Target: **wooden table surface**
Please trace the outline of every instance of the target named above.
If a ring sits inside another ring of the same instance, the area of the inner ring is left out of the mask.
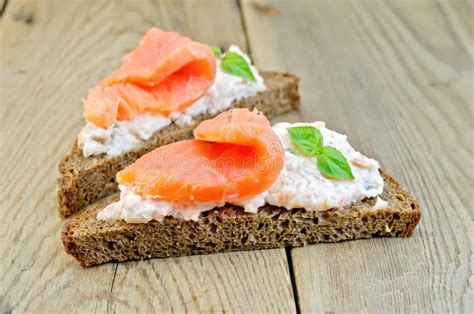
[[[0,312],[213,312],[394,312],[474,312],[474,228],[473,65],[474,45],[473,3],[468,1],[247,1],[137,1],[51,0],[24,1],[4,0],[1,24],[1,146]],[[120,263],[112,263],[89,269],[81,269],[64,251],[58,235],[63,221],[58,218],[55,195],[58,160],[67,152],[83,123],[81,102],[88,88],[119,65],[121,56],[136,46],[140,37],[151,25],[177,31],[212,45],[227,46],[234,42],[250,53],[258,68],[291,71],[301,76],[302,108],[277,120],[302,121],[325,120],[330,128],[346,133],[356,148],[375,158],[418,197],[422,206],[422,220],[411,239],[384,238],[305,247]]]

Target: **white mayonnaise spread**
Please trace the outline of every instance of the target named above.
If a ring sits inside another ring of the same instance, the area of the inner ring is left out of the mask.
[[[322,211],[332,208],[341,208],[368,197],[375,197],[381,194],[383,190],[383,179],[379,172],[379,163],[375,160],[366,157],[352,148],[348,142],[346,136],[326,128],[324,122],[316,122],[312,123],[279,123],[272,127],[280,139],[285,149],[285,156],[284,167],[279,177],[268,190],[252,198],[235,202],[233,204],[243,207],[246,212],[256,213],[259,207],[268,204],[284,207],[288,209],[297,208],[304,208],[310,211]],[[134,193],[131,189],[121,185],[121,199],[117,202],[110,205],[97,214],[99,220],[113,221],[121,219],[133,223],[145,223],[151,220],[161,221],[166,215],[179,219],[198,220],[200,213],[224,205],[220,203],[171,202],[143,197]],[[305,157],[296,152],[291,142],[287,129],[296,126],[313,126],[319,129],[323,137],[324,144],[337,148],[345,157],[350,164],[355,180],[338,180],[325,178],[317,169],[317,161],[315,157]],[[379,205],[388,206],[378,201]]]
[[[117,121],[112,125],[106,129],[97,126],[88,122],[83,128],[78,136],[78,146],[82,150],[85,157],[95,155],[99,155],[104,153],[112,157],[128,152],[139,146],[145,141],[149,139],[157,132],[173,122],[182,125],[191,124],[193,121],[193,117],[204,114],[208,114],[215,115],[230,108],[233,102],[245,98],[254,96],[259,92],[265,90],[264,80],[260,75],[257,69],[251,65],[249,57],[242,52],[237,46],[233,45],[228,50],[239,54],[245,58],[250,65],[251,70],[257,82],[252,82],[237,76],[228,74],[222,71],[220,67],[220,60],[217,61],[216,74],[215,81],[203,97],[202,97],[182,112],[174,112],[168,117],[156,115],[145,115],[139,116],[127,121]]]

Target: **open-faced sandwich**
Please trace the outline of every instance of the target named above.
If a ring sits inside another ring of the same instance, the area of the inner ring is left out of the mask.
[[[137,48],[124,57],[122,66],[91,89],[84,101],[84,117],[86,122],[70,152],[59,164],[58,201],[61,216],[66,217],[101,198],[118,191],[115,176],[117,172],[154,148],[170,143],[192,137],[192,131],[201,122],[231,108],[257,108],[269,116],[277,115],[295,108],[299,105],[298,77],[286,73],[258,71],[251,63],[249,58],[236,46],[231,46],[225,53],[218,48],[212,48],[175,33],[152,28],[144,36]]]
[[[305,245],[318,242],[329,242],[378,236],[410,237],[420,218],[419,203],[396,180],[380,169],[379,163],[356,151],[348,142],[346,136],[326,128],[324,122],[304,123],[279,123],[272,127],[262,113],[245,109],[234,109],[202,122],[194,131],[195,139],[181,141],[160,147],[146,154],[117,174],[117,179],[121,193],[107,203],[89,208],[66,223],[62,232],[62,238],[66,251],[77,259],[82,266],[90,266],[112,261],[175,256]]]

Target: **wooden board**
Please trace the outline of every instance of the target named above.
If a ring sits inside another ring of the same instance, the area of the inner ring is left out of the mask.
[[[472,5],[459,1],[384,1],[302,1],[295,4],[288,1],[244,1],[244,14],[250,45],[256,62],[264,66],[290,69],[300,75],[304,105],[301,116],[306,121],[318,119],[327,121],[329,127],[346,133],[355,147],[381,161],[383,166],[402,181],[420,199],[422,206],[422,222],[412,239],[382,239],[313,246],[291,250],[295,275],[298,307],[302,312],[378,312],[407,311],[430,312],[472,312],[474,307],[473,208],[473,81],[473,32]]]
[[[295,308],[285,250],[276,250],[137,262],[120,264],[109,264],[85,270],[80,268],[63,250],[58,234],[63,222],[58,217],[55,196],[56,166],[61,156],[66,153],[83,123],[81,101],[88,89],[103,76],[119,65],[121,56],[136,45],[145,30],[154,25],[178,31],[210,44],[226,46],[235,42],[245,49],[245,38],[238,9],[234,1],[203,1],[199,3],[188,1],[68,1],[52,1],[9,1],[1,23],[1,87],[1,150],[2,177],[1,184],[0,279],[0,312],[90,312],[135,311],[140,312],[229,311],[272,311],[293,312]]]
[[[121,1],[0,1],[5,8],[0,23],[0,114],[0,155],[2,179],[0,183],[0,312],[285,312],[474,312],[474,201],[473,120],[474,88],[472,3],[461,1],[325,1],[321,0],[239,1],[198,0],[194,1],[135,0]],[[329,127],[345,133],[356,148],[381,161],[382,165],[401,180],[421,200],[423,219],[413,238],[358,241],[293,249],[288,255],[283,249],[110,264],[83,270],[64,252],[59,237],[62,221],[58,218],[55,197],[56,166],[83,124],[80,101],[99,79],[116,68],[122,55],[134,47],[145,30],[154,25],[167,29],[172,29],[213,45],[226,46],[234,42],[250,52],[259,68],[287,70],[301,75],[302,110],[279,117],[277,121],[299,121],[326,120]]]

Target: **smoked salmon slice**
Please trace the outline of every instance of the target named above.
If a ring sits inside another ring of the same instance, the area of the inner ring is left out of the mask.
[[[132,187],[135,192],[143,196],[174,201],[219,202],[227,202],[239,200],[251,197],[261,193],[268,189],[278,177],[283,167],[284,159],[284,149],[278,137],[273,131],[269,122],[264,115],[255,110],[251,112],[247,109],[236,109],[220,114],[214,118],[203,122],[194,130],[195,139],[182,141],[160,147],[140,158],[135,162],[117,174],[117,180],[119,184]]]
[[[116,120],[128,120],[141,113],[158,113],[166,115],[176,111],[182,111],[202,96],[214,82],[216,69],[216,61],[214,53],[208,46],[191,40],[174,32],[165,32],[157,28],[151,28],[142,39],[136,49],[123,57],[123,63],[121,67],[90,90],[84,104],[84,116],[86,120],[98,126],[106,128]]]

